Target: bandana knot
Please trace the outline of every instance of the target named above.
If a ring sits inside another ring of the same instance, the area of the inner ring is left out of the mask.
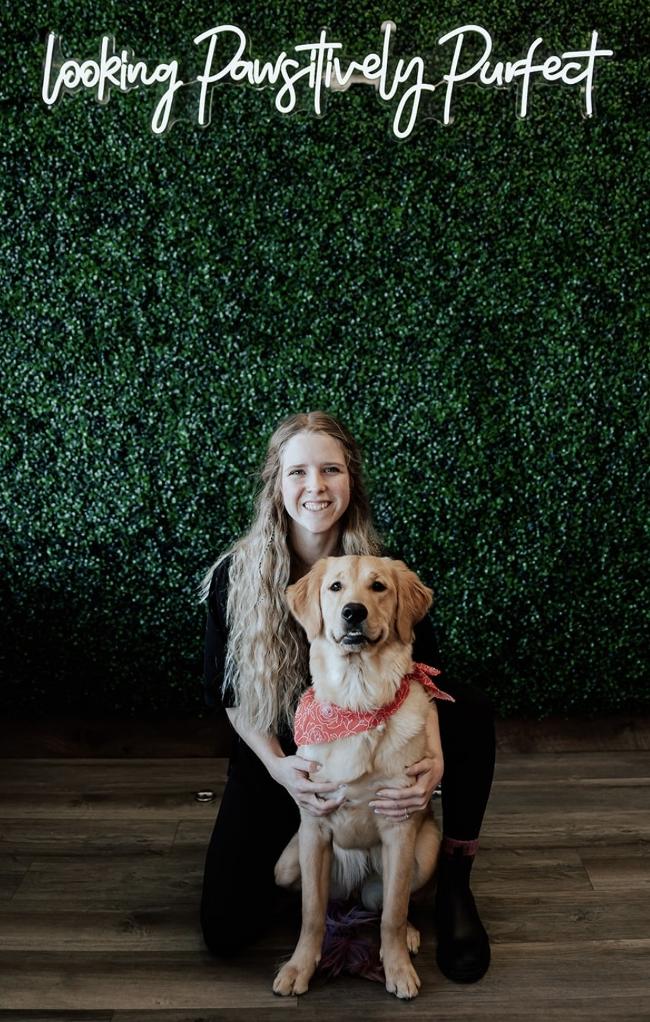
[[[330,703],[320,703],[316,699],[313,687],[309,688],[302,696],[295,713],[294,730],[294,738],[297,746],[328,743],[340,738],[356,735],[379,727],[402,706],[408,695],[413,682],[419,683],[429,694],[431,698],[454,702],[453,697],[439,688],[432,679],[441,673],[438,669],[419,663],[413,663],[411,672],[403,677],[393,701],[376,710],[366,711],[355,711]]]

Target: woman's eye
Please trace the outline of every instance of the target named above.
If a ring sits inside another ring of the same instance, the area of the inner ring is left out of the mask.
[[[336,592],[341,590],[342,586],[341,582],[340,581],[336,581],[332,583],[330,587],[330,591]]]
[[[335,474],[340,472],[340,469],[336,466],[330,466],[325,469],[326,472],[331,474]]]
[[[383,583],[376,579],[371,585],[371,589],[376,592],[386,591],[386,587]]]
[[[303,473],[303,469],[293,469],[295,470],[291,470],[289,474],[290,476],[299,475]]]

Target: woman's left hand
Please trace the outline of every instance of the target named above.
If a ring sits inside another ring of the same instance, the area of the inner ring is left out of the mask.
[[[405,812],[413,812],[427,808],[431,798],[442,777],[443,771],[443,764],[441,758],[426,757],[406,769],[406,775],[414,778],[414,782],[411,786],[403,788],[384,788],[377,791],[377,798],[369,803],[370,807],[378,814],[398,819],[404,818]]]
[[[378,814],[397,819],[406,819],[410,813],[427,808],[431,798],[443,775],[444,764],[439,729],[437,710],[435,704],[431,702],[425,725],[427,755],[411,766],[406,768],[406,775],[414,779],[410,786],[401,788],[382,788],[377,791],[377,798],[370,802],[369,806]]]

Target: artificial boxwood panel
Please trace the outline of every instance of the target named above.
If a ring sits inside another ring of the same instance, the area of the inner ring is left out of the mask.
[[[573,3],[391,3],[175,4],[150,0],[134,4],[61,0],[20,5],[0,38],[2,75],[0,295],[3,310],[2,477],[3,708],[16,713],[190,714],[202,711],[199,683],[204,610],[194,602],[195,584],[216,554],[248,525],[257,464],[274,423],[290,412],[320,407],[341,416],[363,444],[375,516],[387,540],[433,587],[446,669],[486,687],[502,714],[567,714],[647,707],[642,628],[643,442],[647,420],[644,323],[647,277],[647,35],[631,0],[605,0],[577,9]],[[433,53],[443,32],[475,21],[489,29],[501,59],[518,58],[539,34],[548,53],[586,46],[593,27],[616,58],[596,64],[595,118],[584,120],[577,88],[533,85],[528,119],[516,118],[516,91],[460,87],[452,126],[425,120],[406,143],[390,137],[391,110],[366,87],[330,97],[325,118],[275,112],[271,93],[230,85],[215,92],[212,123],[203,131],[184,119],[158,139],[148,130],[155,94],[140,89],[99,106],[90,95],[67,96],[50,111],[39,99],[46,30],[60,32],[66,55],[94,58],[105,30],[144,59],[196,62],[191,39],[213,25],[232,21],[248,31],[254,56],[268,59],[326,26],[352,58],[378,48],[380,23],[389,16],[397,23],[396,50],[405,55]]]

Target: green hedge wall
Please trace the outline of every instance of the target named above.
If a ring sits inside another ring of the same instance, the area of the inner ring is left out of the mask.
[[[2,521],[3,709],[19,714],[194,714],[203,711],[199,683],[204,609],[195,603],[195,584],[216,554],[248,525],[257,466],[271,429],[284,414],[321,406],[342,417],[363,444],[376,519],[388,542],[433,585],[446,669],[486,687],[502,715],[582,714],[648,707],[642,635],[643,442],[647,417],[644,329],[647,292],[647,34],[632,0],[603,0],[578,8],[567,0],[412,3],[197,3],[27,0],[0,35],[2,215],[0,289],[3,312]],[[596,64],[596,117],[584,120],[577,88],[533,85],[529,118],[517,119],[515,89],[460,88],[451,127],[427,120],[406,143],[390,137],[391,112],[364,86],[330,98],[326,117],[277,114],[271,93],[230,85],[215,93],[212,124],[204,130],[180,120],[163,138],[149,132],[153,93],[139,89],[101,106],[89,95],[67,96],[50,111],[40,100],[45,34],[61,33],[66,55],[93,57],[106,30],[144,59],[193,61],[193,36],[231,19],[248,31],[254,56],[268,59],[326,26],[354,58],[380,46],[379,25],[387,17],[397,22],[396,54],[432,54],[440,34],[475,21],[492,32],[498,56],[515,60],[539,33],[546,53],[584,47],[594,27],[616,57]]]

